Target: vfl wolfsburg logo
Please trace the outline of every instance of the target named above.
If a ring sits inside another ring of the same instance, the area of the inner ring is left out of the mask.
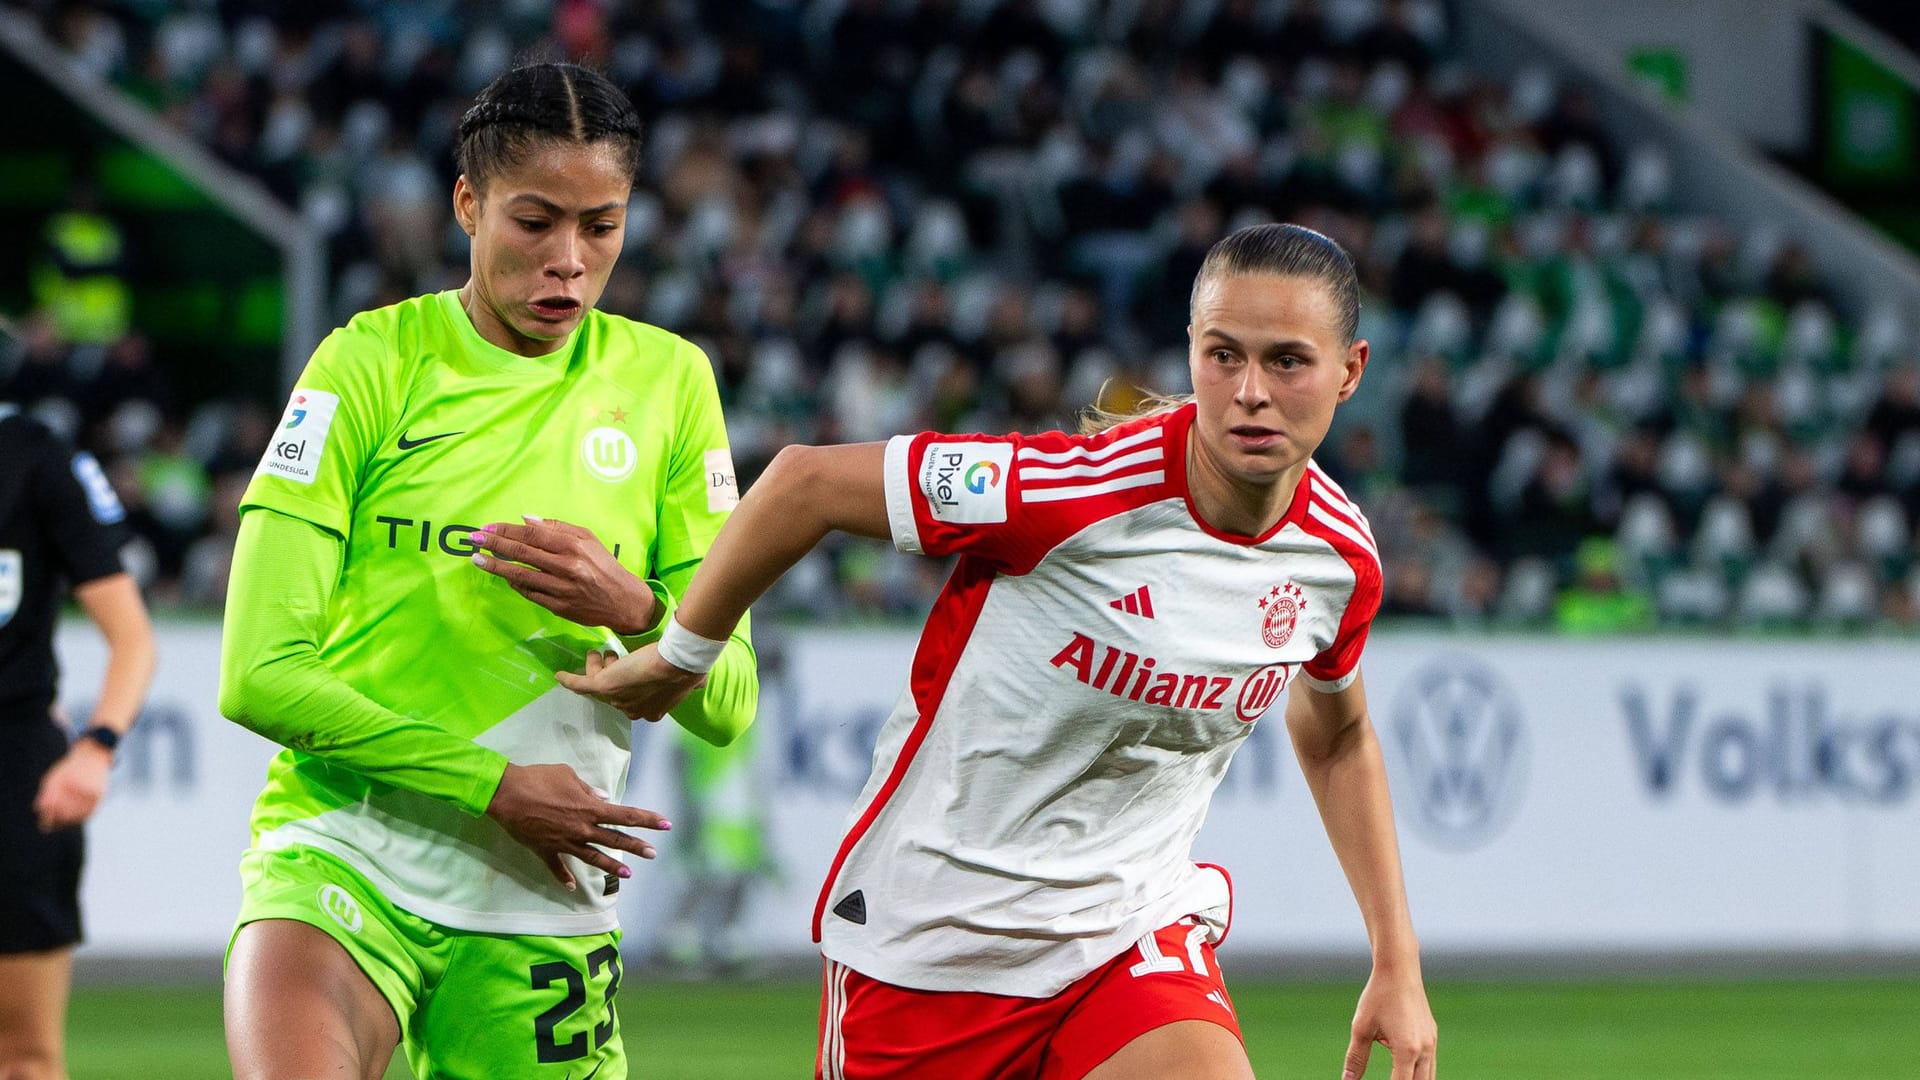
[[[318,906],[336,922],[351,933],[357,933],[362,927],[362,915],[358,904],[346,891],[335,885],[329,883],[319,890],[317,898]]]
[[[582,461],[588,471],[598,478],[610,482],[622,481],[632,474],[637,464],[637,449],[632,439],[624,432],[616,428],[603,426],[592,429],[584,437],[581,446]]]

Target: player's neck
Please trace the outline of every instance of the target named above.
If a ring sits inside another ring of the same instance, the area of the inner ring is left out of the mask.
[[[1213,529],[1240,536],[1261,537],[1274,528],[1287,513],[1307,465],[1305,460],[1287,469],[1274,484],[1254,483],[1234,476],[1215,462],[1200,444],[1196,431],[1186,447],[1188,487],[1194,511]]]
[[[520,334],[508,323],[497,315],[480,295],[470,279],[458,292],[461,307],[482,339],[506,351],[525,358],[535,359],[553,354],[565,346],[571,337],[552,339],[537,339]]]

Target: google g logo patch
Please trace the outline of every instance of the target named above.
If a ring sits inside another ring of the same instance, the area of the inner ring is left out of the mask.
[[[999,483],[1002,475],[1000,467],[992,461],[980,461],[973,464],[964,474],[963,483],[967,490],[975,494],[981,494]]]

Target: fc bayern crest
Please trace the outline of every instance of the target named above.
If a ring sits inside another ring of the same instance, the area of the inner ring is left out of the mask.
[[[1264,643],[1275,649],[1282,648],[1290,640],[1301,612],[1307,607],[1300,587],[1292,582],[1274,586],[1258,603],[1264,612],[1262,635]]]

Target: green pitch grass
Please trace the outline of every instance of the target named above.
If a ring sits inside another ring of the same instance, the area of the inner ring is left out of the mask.
[[[1441,1030],[1441,1075],[1461,1080],[1849,1080],[1861,1077],[1920,1076],[1920,980],[1863,978],[1844,980],[1739,982],[1626,981],[1582,983],[1438,983],[1429,988]],[[621,996],[622,1018],[635,1080],[780,1080],[810,1077],[818,997],[812,984],[643,983],[638,977]],[[72,1005],[70,1068],[72,1080],[199,1080],[227,1076],[217,988],[186,989],[79,989]],[[1338,1076],[1357,985],[1240,982],[1232,987],[1256,1070],[1262,1078],[1321,1080]],[[1378,1047],[1367,1077],[1386,1080],[1388,1056]],[[406,1080],[407,1069],[397,1062],[388,1080]]]

